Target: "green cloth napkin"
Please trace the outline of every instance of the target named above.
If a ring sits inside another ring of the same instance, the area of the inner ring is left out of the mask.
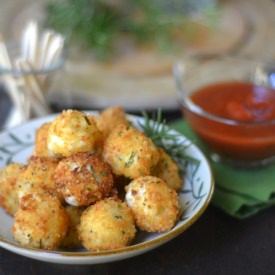
[[[169,125],[176,130],[182,133],[191,140],[202,150],[209,161],[214,173],[215,181],[215,189],[212,201],[213,204],[232,216],[240,219],[249,217],[257,213],[261,210],[275,204],[275,164],[262,168],[254,170],[243,170],[231,167],[227,165],[214,162],[209,157],[209,152],[205,146],[200,142],[194,133],[184,120],[180,120]]]

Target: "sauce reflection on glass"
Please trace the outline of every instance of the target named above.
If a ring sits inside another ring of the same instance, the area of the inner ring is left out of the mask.
[[[195,104],[208,113],[227,120],[227,122],[217,119],[194,113],[187,108],[183,109],[185,117],[199,137],[207,144],[212,151],[220,155],[228,158],[249,161],[254,161],[267,159],[275,156],[275,90],[270,88],[256,85],[248,82],[239,82],[230,82],[218,83],[203,87],[192,94],[191,99]]]

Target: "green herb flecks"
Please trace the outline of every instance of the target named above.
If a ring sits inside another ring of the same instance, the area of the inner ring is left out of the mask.
[[[191,145],[191,142],[183,140],[181,135],[173,131],[166,125],[166,121],[162,117],[162,113],[160,109],[152,116],[152,121],[146,112],[142,112],[145,122],[139,124],[146,136],[150,138],[156,146],[161,147],[178,165],[181,171],[185,173],[188,162],[195,163],[199,163],[199,160],[194,158],[186,153],[186,149]]]
[[[102,177],[106,177],[107,175],[106,171],[101,171],[100,173]]]
[[[91,125],[91,123],[86,115],[85,117],[84,115],[84,118],[87,124],[90,125]]]
[[[133,152],[131,152],[131,154],[128,160],[125,164],[125,168],[130,168],[130,167],[134,162],[136,154]]]
[[[96,184],[100,184],[101,180],[97,173],[96,172],[93,166],[91,165],[87,165],[87,170],[91,172],[94,179],[96,183]]]

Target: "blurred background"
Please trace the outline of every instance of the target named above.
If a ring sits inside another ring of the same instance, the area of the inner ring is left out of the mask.
[[[46,98],[54,112],[67,108],[90,109],[100,109],[114,105],[120,105],[128,111],[135,112],[141,109],[154,110],[160,107],[168,112],[179,110],[176,92],[172,71],[173,64],[179,60],[191,55],[209,56],[220,53],[231,54],[261,61],[271,61],[275,58],[273,29],[275,25],[275,19],[274,15],[275,7],[274,1],[268,0],[259,1],[253,0],[202,0],[145,1],[101,0],[97,1],[85,0],[76,1],[70,0],[51,1],[47,0],[16,0],[8,1],[0,0],[0,28],[4,41],[18,40],[30,20],[36,21],[41,29],[49,28],[61,33],[65,38],[66,61],[63,67],[57,71],[55,77],[47,91]],[[0,97],[1,123],[6,119],[2,113],[9,113],[9,95],[2,91]]]

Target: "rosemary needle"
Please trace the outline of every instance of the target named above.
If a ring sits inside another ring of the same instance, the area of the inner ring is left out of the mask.
[[[139,123],[139,124],[143,131],[145,135],[149,137],[153,141],[155,145],[162,148],[178,165],[181,171],[181,172],[185,173],[186,169],[188,163],[199,163],[199,160],[191,156],[186,153],[186,149],[192,144],[191,141],[183,140],[180,134],[171,130],[166,124],[166,120],[162,118],[162,113],[161,109],[157,109],[159,110],[153,115],[151,120],[148,115],[145,111],[141,112],[144,118],[144,123]]]

